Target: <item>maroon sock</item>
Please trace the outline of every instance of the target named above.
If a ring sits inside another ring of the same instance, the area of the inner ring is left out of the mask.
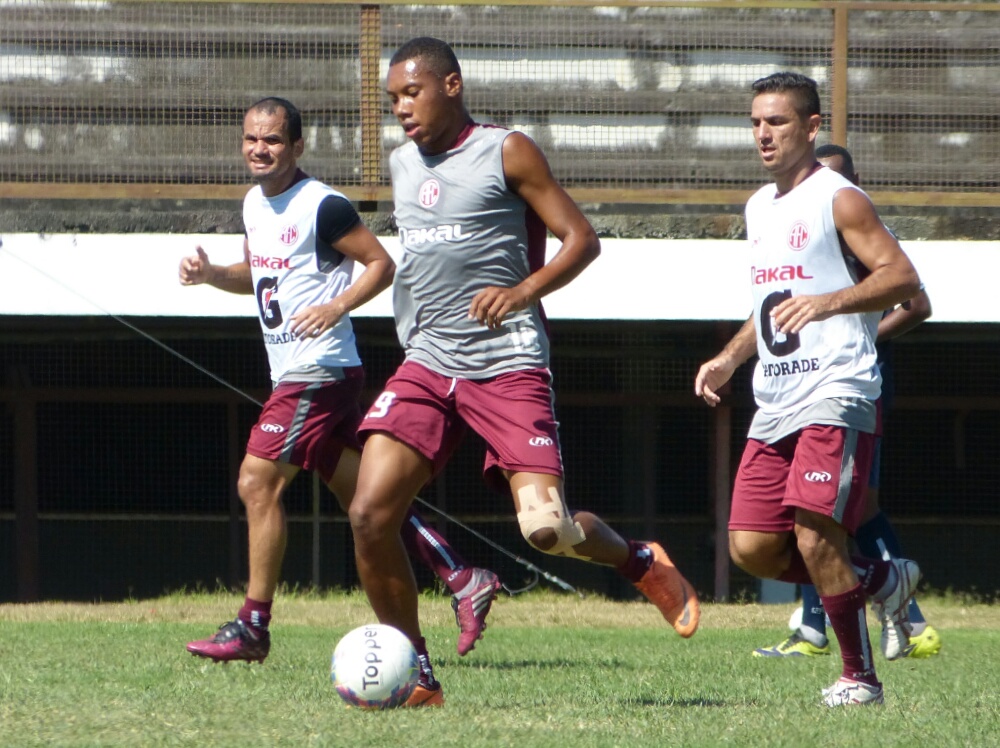
[[[238,613],[238,618],[256,629],[267,630],[271,619],[271,613],[272,601],[259,601],[246,597],[243,605]]]
[[[629,540],[628,544],[629,554],[627,560],[616,569],[624,578],[633,584],[641,580],[652,564],[653,554],[645,543]]]
[[[425,638],[421,637],[411,641],[416,651],[418,656],[429,657],[428,651]]]
[[[895,570],[892,562],[881,559],[869,558],[855,555],[851,555],[850,559],[865,594],[870,597],[879,593],[889,579],[890,574]]]
[[[470,581],[473,571],[437,531],[423,523],[422,518],[411,508],[404,520],[401,530],[401,535],[408,554],[428,566],[448,587],[453,594],[461,591]]]
[[[798,584],[812,584],[812,581],[803,559],[797,548],[793,548],[789,568],[776,578],[781,581]]]
[[[876,677],[865,612],[866,596],[863,587],[859,584],[846,592],[830,596],[821,595],[821,599],[832,628],[840,646],[843,668],[842,676],[876,686],[881,685]]]

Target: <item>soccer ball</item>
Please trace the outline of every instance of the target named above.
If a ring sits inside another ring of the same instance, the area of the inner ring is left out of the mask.
[[[788,626],[791,631],[796,631],[801,627],[803,618],[803,606],[799,605],[793,612],[790,617],[788,622]],[[826,626],[831,626],[830,620],[828,615],[826,615],[824,621]]]
[[[365,709],[387,709],[403,705],[416,687],[420,671],[418,656],[409,639],[395,627],[379,624],[369,624],[350,631],[338,642],[332,657],[331,678],[340,696],[348,705]]]
[[[803,606],[799,605],[793,612],[790,617],[788,623],[788,628],[794,632],[798,630],[802,623],[803,613]]]

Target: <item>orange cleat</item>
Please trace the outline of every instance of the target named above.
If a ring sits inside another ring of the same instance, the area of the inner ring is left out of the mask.
[[[682,576],[659,543],[650,542],[645,545],[654,554],[651,566],[643,576],[634,586],[659,609],[663,616],[675,629],[679,635],[685,638],[691,637],[697,630],[700,618],[700,609],[696,592],[690,583]]]
[[[416,687],[403,706],[407,707],[442,707],[444,704],[443,689],[440,682],[435,681],[433,688],[429,688],[420,683]]]

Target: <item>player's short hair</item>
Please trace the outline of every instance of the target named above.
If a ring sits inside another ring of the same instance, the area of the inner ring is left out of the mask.
[[[284,98],[276,97],[266,97],[251,105],[246,112],[261,111],[270,115],[276,114],[280,108],[285,114],[285,133],[288,137],[290,142],[294,143],[302,139],[302,122],[301,113],[294,104]]]
[[[820,102],[817,83],[812,79],[802,74],[793,72],[778,72],[754,81],[751,87],[755,96],[767,93],[779,93],[792,92],[795,96],[795,109],[801,117],[807,117],[821,114]]]
[[[816,148],[815,155],[817,159],[839,156],[843,162],[844,176],[856,175],[856,171],[852,155],[845,147],[834,144],[824,144]]]
[[[428,69],[441,78],[453,73],[461,74],[460,64],[451,46],[442,40],[431,37],[417,37],[403,44],[393,55],[390,60],[390,66],[409,60],[420,58]]]

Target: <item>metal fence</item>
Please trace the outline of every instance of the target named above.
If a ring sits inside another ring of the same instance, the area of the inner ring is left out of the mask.
[[[284,95],[304,110],[307,170],[359,200],[389,199],[385,154],[403,139],[382,92],[388,57],[399,44],[416,35],[435,35],[452,43],[463,66],[470,108],[476,118],[527,132],[544,148],[557,175],[581,201],[737,204],[761,181],[748,121],[749,83],[780,68],[802,71],[819,81],[828,124],[824,138],[850,146],[866,169],[865,182],[879,204],[998,206],[1000,147],[1000,8],[995,3],[818,1],[644,2],[629,0],[429,4],[316,2],[190,2],[3,0],[0,11],[0,197],[236,198],[245,191],[245,174],[237,153],[242,115],[248,104],[265,95]]]
[[[221,584],[240,588],[246,574],[246,530],[236,489],[236,473],[259,408],[250,401],[266,398],[267,364],[255,320],[144,320],[143,329],[249,396],[221,387],[203,373],[109,318],[9,320],[0,331],[0,358],[5,385],[0,391],[0,600],[91,599],[156,596],[166,590]],[[661,539],[704,597],[753,596],[756,582],[730,564],[725,537],[729,492],[753,409],[749,366],[739,371],[724,405],[710,410],[692,395],[695,370],[736,330],[736,323],[651,322],[613,323],[554,321],[552,365],[570,506],[595,511],[627,537]],[[1000,353],[992,326],[923,325],[895,343],[896,399],[886,418],[880,503],[894,522],[907,553],[920,561],[928,585],[997,597],[1000,464],[994,455],[1000,439]],[[528,547],[519,532],[509,497],[489,492],[481,477],[483,443],[471,433],[440,478],[421,493],[425,499],[512,551],[579,587],[622,598],[636,593],[610,569],[547,556]],[[351,587],[357,584],[350,530],[329,492],[304,474],[293,482],[285,500],[291,535],[282,577],[288,584]],[[356,323],[369,385],[366,402],[374,398],[401,358],[390,320],[359,318]],[[453,524],[425,511],[469,562],[494,568],[516,587],[524,569]],[[425,569],[416,568],[421,583],[435,581]]]

